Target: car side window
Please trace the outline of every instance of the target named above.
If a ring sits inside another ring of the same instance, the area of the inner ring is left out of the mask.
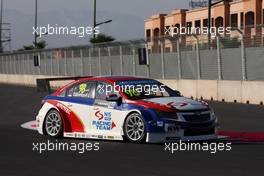
[[[96,83],[94,82],[81,82],[83,83],[79,83],[69,88],[67,92],[67,97],[82,98],[94,98],[95,96],[95,91]]]
[[[98,82],[97,84],[95,96],[96,96],[96,99],[103,100],[105,100],[107,96],[107,95],[115,93],[115,94],[119,94],[118,92],[114,91],[114,86],[108,83],[104,82]]]

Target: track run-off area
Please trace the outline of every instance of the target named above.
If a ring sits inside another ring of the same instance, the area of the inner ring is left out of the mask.
[[[164,150],[165,144],[133,144],[125,142],[107,141],[82,139],[60,139],[59,141],[40,135],[35,131],[25,129],[20,127],[22,123],[33,121],[40,107],[42,98],[47,94],[37,92],[35,88],[10,85],[0,85],[0,108],[1,112],[0,127],[0,135],[1,139],[0,152],[0,175],[6,176],[11,175],[81,175],[120,175],[133,176],[184,175],[204,176],[207,175],[219,176],[228,175],[263,175],[264,151],[264,140],[261,140],[264,129],[264,106],[216,102],[208,102],[213,108],[220,121],[220,132],[224,135],[232,135],[235,139],[229,140],[232,144],[232,150],[228,151],[219,151],[213,154],[207,151],[177,151],[173,153]],[[33,150],[34,144],[48,141],[53,142],[76,143],[90,143],[97,146],[99,150],[93,150],[80,153],[73,151],[46,151],[42,153]],[[240,137],[247,140],[236,140]]]

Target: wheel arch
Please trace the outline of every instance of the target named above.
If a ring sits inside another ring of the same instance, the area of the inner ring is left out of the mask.
[[[44,120],[42,124],[43,135],[44,134],[46,135],[47,133],[45,127],[45,123],[47,116],[47,115],[50,111],[54,110],[58,112],[59,112],[60,115],[62,119],[63,123],[63,132],[66,132],[70,130],[71,132],[71,125],[69,121],[67,119],[64,112],[63,112],[56,107],[54,106],[50,108],[47,112],[44,118]]]
[[[131,115],[133,113],[137,113],[141,115],[144,121],[146,126],[146,130],[148,131],[149,129],[149,125],[148,123],[151,119],[152,121],[153,116],[152,118],[153,114],[151,114],[151,112],[147,110],[142,110],[134,109],[130,111],[129,111],[126,116],[123,123],[122,127],[123,133],[124,135],[124,127],[126,120],[130,114]]]
[[[123,125],[123,128],[126,120],[129,116],[130,115],[134,113],[138,113],[139,114],[143,117],[141,111],[137,110],[133,110],[129,111],[126,115],[124,119],[122,127]]]

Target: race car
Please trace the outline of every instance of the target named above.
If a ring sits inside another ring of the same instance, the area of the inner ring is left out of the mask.
[[[38,133],[46,135],[56,138],[62,137],[119,140],[125,140],[136,143],[148,142],[151,143],[158,143],[172,141],[188,141],[217,139],[218,120],[214,112],[205,101],[197,101],[181,96],[180,92],[172,89],[156,80],[145,78],[117,76],[110,77],[89,77],[76,80],[45,97],[42,102],[42,106],[36,118]]]

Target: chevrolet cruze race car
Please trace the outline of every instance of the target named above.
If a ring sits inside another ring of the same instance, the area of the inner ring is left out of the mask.
[[[148,142],[155,143],[182,140],[202,140],[215,139],[217,131],[218,121],[213,111],[206,102],[193,100],[188,98],[182,97],[178,91],[173,90],[167,86],[155,80],[142,78],[130,77],[90,77],[80,79],[69,84],[63,87],[52,94],[45,97],[41,108],[36,118],[38,132],[53,137],[57,137],[90,138],[95,139],[126,140],[137,143],[142,142]]]

